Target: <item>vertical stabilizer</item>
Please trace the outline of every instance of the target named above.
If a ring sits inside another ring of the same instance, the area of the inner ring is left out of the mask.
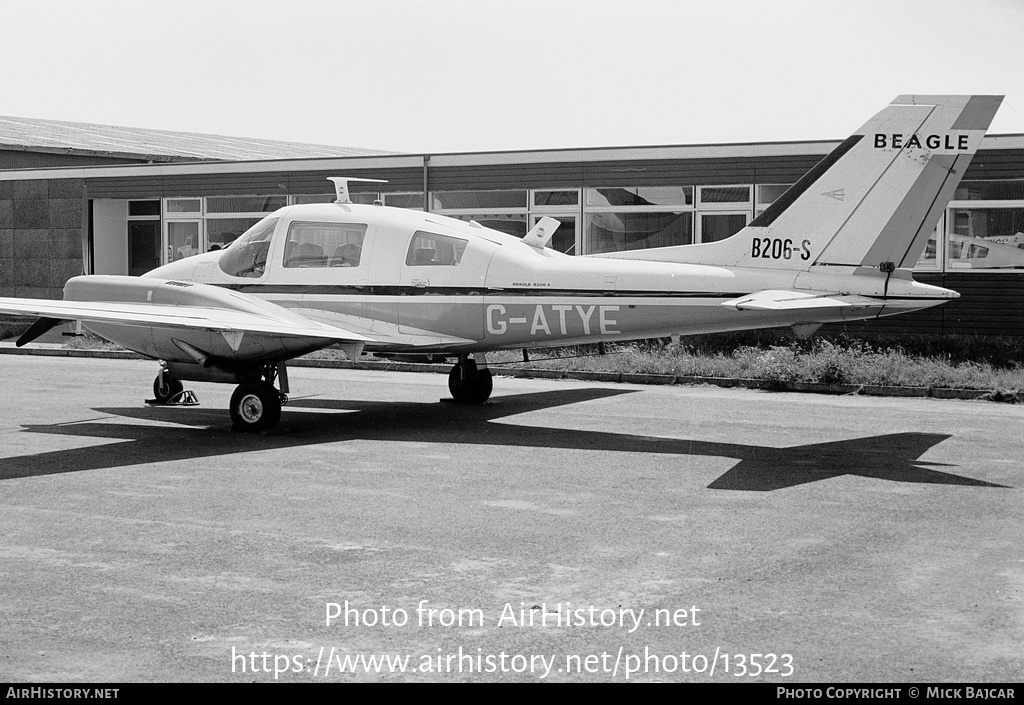
[[[841,144],[745,228],[727,240],[705,244],[616,253],[616,257],[804,271],[816,266],[843,268],[858,274],[883,275],[897,268],[913,268],[980,143],[1001,102],[1002,96],[924,96],[902,95]]]

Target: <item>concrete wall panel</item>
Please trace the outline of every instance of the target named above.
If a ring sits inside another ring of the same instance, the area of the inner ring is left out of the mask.
[[[30,199],[14,199],[13,204],[13,224],[15,228],[49,228],[49,207],[46,199]]]
[[[50,199],[48,202],[48,221],[49,227],[56,228],[80,228],[82,219],[82,203],[81,199]]]
[[[47,259],[50,255],[49,231],[45,229],[15,229],[14,234],[14,256],[19,259]]]

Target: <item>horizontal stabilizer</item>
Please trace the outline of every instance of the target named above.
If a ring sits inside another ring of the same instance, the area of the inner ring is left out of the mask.
[[[724,302],[722,306],[740,311],[749,310],[774,311],[784,311],[818,309],[829,309],[859,306],[882,305],[886,302],[855,295],[832,295],[823,293],[803,292],[780,290],[765,290]]]

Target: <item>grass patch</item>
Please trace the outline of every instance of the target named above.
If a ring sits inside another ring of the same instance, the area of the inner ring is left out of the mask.
[[[545,359],[535,359],[528,364],[537,367],[587,371],[754,379],[782,385],[794,382],[987,390],[1003,390],[1013,395],[1024,387],[1024,340],[951,337],[940,339],[896,338],[867,340],[842,336],[825,336],[802,342],[778,332],[761,331],[756,334],[731,334],[685,337],[674,343],[665,340],[647,341],[608,347],[609,355],[598,355],[596,346],[543,351]],[[522,367],[519,354],[505,353],[497,362]],[[535,351],[531,357],[540,358],[542,351]]]

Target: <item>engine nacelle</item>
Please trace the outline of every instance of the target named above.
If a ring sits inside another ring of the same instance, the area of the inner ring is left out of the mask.
[[[294,336],[210,327],[161,326],[159,322],[133,323],[85,321],[83,325],[92,332],[121,346],[152,358],[231,371],[284,361],[328,346],[335,343],[330,338]],[[64,287],[64,300],[69,301],[114,302],[164,307],[187,317],[189,309],[217,309],[259,316],[271,322],[291,323],[304,328],[311,324],[308,320],[282,307],[255,297],[215,286],[189,282],[123,276],[90,275],[71,278]]]

